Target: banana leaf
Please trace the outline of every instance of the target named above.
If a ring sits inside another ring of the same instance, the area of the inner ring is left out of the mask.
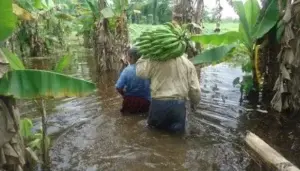
[[[54,70],[55,72],[62,73],[64,69],[70,65],[72,59],[70,55],[66,55],[62,57],[61,57],[59,61],[55,67]]]
[[[13,13],[17,16],[22,20],[28,21],[33,19],[33,17],[30,12],[29,12],[23,8],[22,8],[18,5],[14,3],[12,4],[13,6]]]
[[[224,44],[231,44],[236,42],[239,41],[241,36],[239,32],[233,31],[229,31],[224,33],[218,34],[206,34],[192,35],[190,39],[195,42],[198,43],[205,44],[209,44],[218,46]]]
[[[196,65],[206,63],[214,63],[219,61],[223,58],[227,56],[236,46],[235,44],[229,44],[231,45],[226,45],[215,47],[205,51],[200,54],[196,56],[192,59],[193,64]]]
[[[0,80],[0,94],[4,96],[12,96],[18,99],[28,99],[51,98],[74,97],[78,97],[87,95],[93,92],[96,88],[94,83],[64,75],[48,71],[25,69],[27,70],[16,70],[10,71],[3,75],[3,76]]]
[[[34,0],[34,7],[37,9],[43,9],[44,8],[43,4],[41,0]]]
[[[16,70],[21,70],[25,69],[24,65],[20,58],[16,55],[8,50],[9,49],[4,48],[3,49],[0,49],[0,51],[3,50],[2,51],[4,54],[4,56],[7,60],[8,61],[11,68],[11,69]]]
[[[254,29],[256,25],[258,17],[260,13],[260,8],[258,2],[258,0],[247,0],[244,5],[245,12],[246,18],[249,28],[249,34],[252,35],[253,35]]]
[[[12,1],[13,0],[0,0],[0,42],[3,41],[11,35],[16,26],[16,20],[17,22],[15,15],[13,14]]]
[[[22,119],[21,118],[20,125],[20,135],[21,133],[22,137],[27,138],[31,136],[32,136],[32,134],[31,130],[33,127],[32,121],[30,119],[26,118]]]
[[[254,39],[258,39],[264,36],[270,29],[274,27],[277,22],[279,18],[279,13],[278,4],[277,0],[269,0],[268,4],[265,10],[263,11],[262,16],[257,23],[257,24],[254,31],[253,36]]]
[[[233,5],[236,10],[239,17],[240,23],[239,27],[239,31],[242,35],[242,39],[244,40],[244,43],[247,47],[252,48],[252,42],[250,30],[247,18],[245,9],[242,1],[235,1],[234,0]]]

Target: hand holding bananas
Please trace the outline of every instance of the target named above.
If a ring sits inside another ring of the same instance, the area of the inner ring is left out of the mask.
[[[160,28],[153,31],[143,32],[140,37],[135,41],[139,42],[135,45],[139,50],[139,53],[143,55],[144,58],[149,58],[150,60],[163,61],[176,58],[182,56],[186,51],[187,46],[188,42],[188,36],[186,30],[181,28],[179,25],[175,25],[170,22],[169,22],[165,24],[163,28]]]

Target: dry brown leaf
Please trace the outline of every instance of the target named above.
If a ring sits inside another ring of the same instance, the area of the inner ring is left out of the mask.
[[[290,41],[294,39],[295,37],[294,33],[292,29],[292,25],[290,24],[288,24],[285,26],[283,38],[286,44],[290,46]]]
[[[287,23],[291,20],[292,16],[292,11],[291,0],[287,0],[287,7],[286,5],[285,13],[283,19],[282,19],[284,23]]]
[[[292,65],[293,62],[295,58],[294,53],[291,48],[285,48],[285,50],[283,56],[283,60],[284,64]]]
[[[275,91],[279,89],[280,83],[281,79],[280,81],[280,76],[279,76],[276,81],[274,85],[273,91]]]
[[[298,39],[297,42],[295,56],[293,63],[294,68],[295,67],[298,67],[300,63],[300,39]]]
[[[285,98],[284,102],[283,103],[282,109],[284,109],[284,110],[289,108],[288,98]]]
[[[281,94],[278,90],[271,101],[271,105],[273,108],[274,109],[279,112],[283,111],[282,110],[282,101]]]
[[[282,76],[284,79],[291,80],[290,75],[290,74],[286,68],[283,64],[281,64],[280,68]]]
[[[280,62],[282,58],[283,50],[284,52],[284,47],[281,47],[281,49],[277,56],[277,61]]]
[[[17,5],[17,4],[14,3],[12,4],[13,8],[13,13],[23,20],[24,20],[28,21],[33,19],[33,16],[26,10]]]

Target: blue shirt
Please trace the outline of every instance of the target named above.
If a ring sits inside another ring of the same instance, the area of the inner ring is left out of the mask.
[[[149,100],[151,99],[150,90],[150,81],[148,80],[143,79],[136,76],[136,65],[134,64],[130,64],[132,65],[129,65],[122,71],[118,80],[116,84],[116,88],[121,89],[125,89],[125,91],[124,95],[126,96],[130,96],[141,97]]]

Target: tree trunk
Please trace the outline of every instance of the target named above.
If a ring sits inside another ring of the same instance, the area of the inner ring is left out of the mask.
[[[102,18],[99,20],[95,29],[94,44],[94,55],[97,67],[96,68],[98,75],[101,75],[103,71],[120,70],[122,65],[123,64],[119,61],[126,56],[129,45],[129,40],[126,11],[125,10],[125,5],[124,5],[120,16],[116,16],[116,20],[110,20],[115,23],[116,28],[109,28],[109,20],[105,18]],[[99,7],[99,11],[107,7],[105,0],[98,0]]]
[[[0,96],[0,157],[0,170],[15,171],[21,171],[25,163],[24,152],[24,147],[23,140],[19,132],[19,126],[20,122],[19,117],[19,112],[16,106],[15,99],[10,97]],[[4,56],[4,55],[0,48],[0,78],[2,78],[5,73],[9,70],[9,64]]]
[[[291,0],[287,0],[285,7],[284,17],[282,18],[284,30],[281,39],[281,49],[278,55],[279,65],[278,67],[280,71],[280,73],[276,81],[274,88],[276,92],[271,102],[273,108],[279,112],[286,111],[291,114],[298,114],[300,111],[300,93],[299,89],[300,81],[300,37],[299,29],[300,21],[300,2],[298,1],[293,2],[293,5]]]
[[[111,35],[109,28],[109,20],[105,18],[101,18],[98,22],[95,29],[94,42],[94,54],[95,60],[97,67],[96,66],[97,74],[101,76],[102,71],[104,71],[111,70],[112,60],[111,62],[110,58],[113,54],[112,40]],[[100,0],[98,1],[99,9],[100,11],[105,8],[107,7],[105,0]]]
[[[157,23],[157,7],[158,3],[157,0],[153,0],[153,24],[156,25]]]
[[[0,96],[0,138],[1,136],[0,143],[0,170],[13,171],[22,171],[25,163],[24,152],[24,147],[23,140],[19,132],[19,113],[15,105],[15,100],[12,98],[8,97]]]
[[[262,91],[262,105],[267,109],[269,109],[271,100],[274,95],[274,93],[273,88],[279,73],[279,69],[278,67],[279,65],[278,60],[273,60],[276,59],[280,49],[280,45],[277,43],[276,36],[276,27],[275,25],[263,39],[263,42],[261,46],[261,51],[260,55],[259,55],[262,61],[261,62],[260,67],[261,73],[264,73],[264,77]]]

